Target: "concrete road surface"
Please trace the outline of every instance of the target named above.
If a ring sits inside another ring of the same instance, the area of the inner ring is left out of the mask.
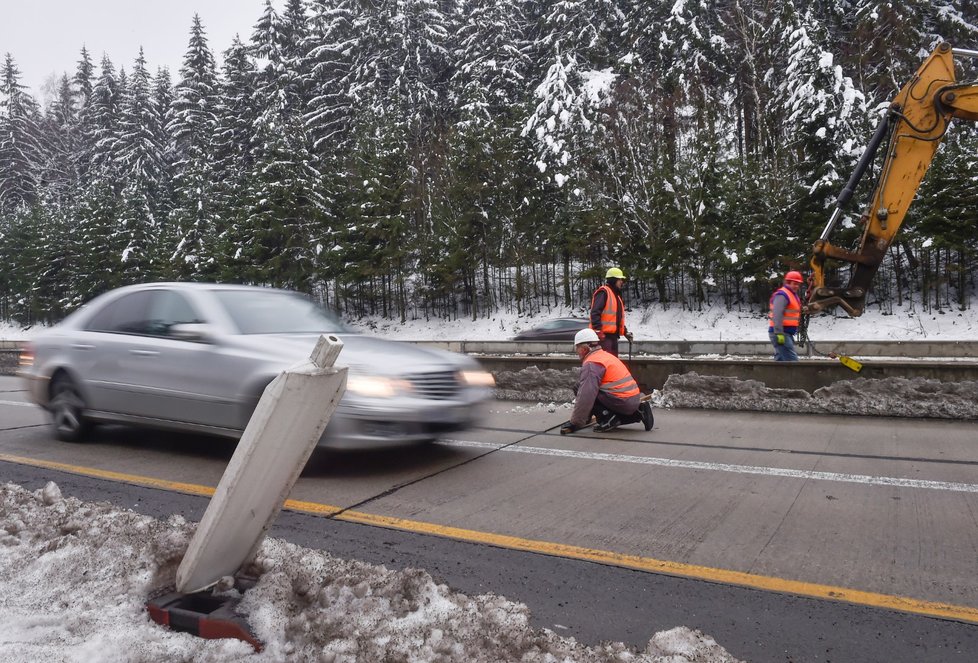
[[[485,426],[428,447],[355,454],[316,453],[286,505],[295,512],[330,516],[330,527],[343,527],[350,555],[397,565],[385,552],[395,548],[427,568],[426,556],[403,552],[414,540],[443,549],[434,562],[455,586],[446,556],[456,555],[459,569],[473,564],[473,544],[487,561],[476,574],[485,576],[493,564],[519,565],[495,572],[497,583],[459,579],[463,592],[496,591],[527,602],[548,628],[568,628],[584,640],[623,639],[639,646],[653,633],[680,623],[704,629],[736,655],[753,660],[978,660],[978,439],[972,422],[658,410],[652,432],[634,424],[609,433],[560,436],[555,429],[570,411],[502,402],[494,404]],[[227,441],[111,427],[100,428],[91,442],[72,445],[55,441],[12,378],[0,378],[0,479],[37,483],[43,475],[69,476],[82,494],[105,480],[165,489],[171,498],[133,487],[129,501],[153,512],[169,499],[184,503],[174,492],[206,495],[216,485],[234,447]],[[544,589],[524,596],[537,581],[518,571],[546,567]],[[595,618],[583,595],[614,614]],[[348,533],[351,526],[370,533],[371,544]],[[535,607],[541,592],[555,598]],[[283,514],[280,525],[303,517]],[[635,615],[651,621],[635,628]],[[565,615],[553,603],[569,606]]]

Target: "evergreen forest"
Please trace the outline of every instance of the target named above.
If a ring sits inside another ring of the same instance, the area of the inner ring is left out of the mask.
[[[530,314],[585,302],[610,265],[627,272],[626,301],[635,306],[763,308],[784,270],[801,268],[887,103],[939,42],[978,50],[978,5],[972,0],[308,0],[268,1],[249,36],[213,45],[199,17],[188,17],[188,42],[182,66],[174,73],[139,58],[123,64],[87,51],[81,34],[77,61],[67,63],[54,93],[40,102],[22,83],[15,52],[3,55],[0,74],[0,318],[27,324],[54,322],[95,295],[123,284],[167,279],[256,283],[304,291],[350,318],[379,315],[393,320],[488,317],[501,310]],[[970,308],[978,275],[978,126],[953,124],[868,297],[869,310],[888,310],[909,300],[929,309]],[[874,178],[871,171],[832,241],[841,247],[859,240],[859,216]],[[958,81],[975,80],[978,61],[959,60]]]

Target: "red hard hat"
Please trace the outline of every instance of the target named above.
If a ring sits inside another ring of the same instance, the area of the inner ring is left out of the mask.
[[[792,281],[799,283],[803,283],[803,278],[800,272],[792,270],[786,273],[784,280],[785,282]]]

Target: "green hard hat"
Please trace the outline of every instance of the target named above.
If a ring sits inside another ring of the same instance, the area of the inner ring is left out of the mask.
[[[617,267],[608,268],[605,278],[614,278],[625,279],[626,277],[622,270]]]

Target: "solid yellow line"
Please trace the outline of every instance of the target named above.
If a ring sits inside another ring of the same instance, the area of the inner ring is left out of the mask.
[[[211,496],[215,493],[216,488],[194,484],[176,482],[136,475],[128,474],[88,467],[67,464],[40,459],[0,454],[0,461],[8,462],[56,470],[74,474],[151,487],[158,488],[196,495]]]
[[[969,622],[978,623],[978,609],[969,607],[806,582],[703,566],[661,560],[601,550],[464,529],[365,513],[348,511],[341,514],[336,519],[496,546],[629,568],[650,572],[771,591],[825,599]]]
[[[978,623],[978,609],[969,607],[806,582],[703,566],[693,565],[570,545],[541,541],[354,511],[344,511],[341,507],[289,499],[283,505],[290,510],[317,515],[334,516],[337,520],[442,537],[512,549],[706,581],[874,607],[974,623]],[[198,495],[212,496],[216,489],[212,487],[164,480],[37,459],[0,454],[0,461],[51,469],[75,474]]]

